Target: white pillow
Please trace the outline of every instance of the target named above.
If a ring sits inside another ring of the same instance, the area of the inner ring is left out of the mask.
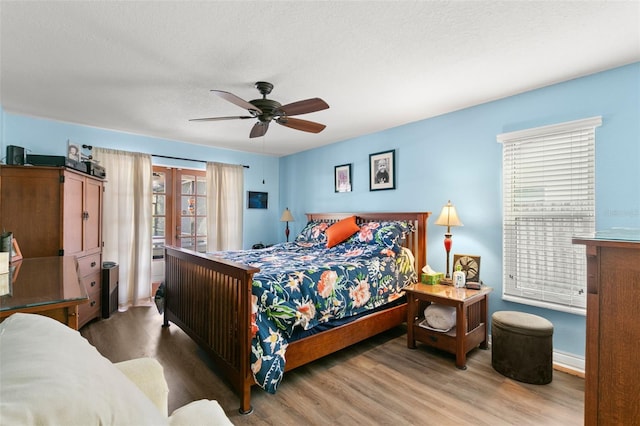
[[[442,305],[431,303],[425,310],[424,314],[427,321],[428,325],[434,329],[442,331],[448,331],[456,326],[456,307]]]
[[[50,318],[34,314],[16,313],[0,324],[0,425],[32,424],[45,425],[167,425],[168,421],[153,404],[124,374],[105,358],[76,331]]]

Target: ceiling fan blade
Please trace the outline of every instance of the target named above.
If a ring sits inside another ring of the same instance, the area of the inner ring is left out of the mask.
[[[226,120],[241,119],[245,119],[256,118],[253,116],[227,116],[225,117],[213,117],[205,118],[189,119],[189,121],[219,121]]]
[[[253,127],[250,133],[250,138],[253,138],[263,136],[267,131],[269,126],[269,122],[264,122],[258,121]]]
[[[278,110],[284,112],[284,116],[285,115],[289,116],[310,113],[330,108],[329,105],[323,100],[319,98],[311,98],[309,99],[295,102],[285,105],[281,106]]]
[[[211,92],[232,103],[251,112],[254,111],[258,114],[262,114],[262,112],[259,108],[252,104],[248,102],[229,92],[217,90],[211,90]]]
[[[326,125],[306,120],[288,117],[281,117],[275,120],[280,124],[287,127],[307,132],[314,133],[318,133],[325,129]]]

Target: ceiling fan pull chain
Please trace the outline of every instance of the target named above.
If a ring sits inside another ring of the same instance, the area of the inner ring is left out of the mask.
[[[262,139],[262,172],[263,176],[262,183],[264,186],[265,182],[265,178],[264,180],[265,172],[265,141],[266,137],[264,133]]]

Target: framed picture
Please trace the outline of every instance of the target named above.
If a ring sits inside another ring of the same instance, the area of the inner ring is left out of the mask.
[[[335,192],[352,192],[352,183],[351,164],[345,164],[343,165],[335,166]]]
[[[369,155],[370,181],[370,191],[379,190],[395,189],[395,150],[390,150]]]
[[[249,191],[247,196],[248,200],[248,208],[263,209],[268,209],[268,192],[261,192]]]
[[[72,160],[79,161],[81,161],[81,148],[79,145],[69,142],[68,143],[68,150],[67,157]]]
[[[461,254],[454,254],[453,267],[452,273],[457,270],[457,267],[460,266],[461,270],[465,273],[466,281],[475,282],[480,282],[480,261],[481,257],[477,255]]]
[[[17,241],[14,237],[12,240],[11,258],[10,262],[11,260],[12,263],[23,259],[23,257]]]

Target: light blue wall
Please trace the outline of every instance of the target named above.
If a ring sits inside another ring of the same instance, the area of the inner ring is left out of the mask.
[[[585,339],[585,317],[502,301],[502,247],[501,146],[495,138],[501,133],[602,115],[603,125],[596,130],[596,229],[615,227],[640,227],[640,62],[622,67],[369,135],[281,158],[280,163],[280,186],[281,208],[288,205],[297,221],[291,225],[294,236],[305,224],[304,213],[320,211],[430,211],[434,214],[429,221],[428,262],[435,270],[445,270],[444,227],[432,225],[443,205],[450,199],[456,208],[465,227],[453,228],[453,252],[481,255],[481,278],[495,289],[490,298],[490,310],[519,310],[542,315],[554,323],[554,346],[556,350],[584,357]],[[396,190],[370,192],[368,182],[370,153],[396,149]],[[334,193],[334,165],[352,163],[353,193]]]
[[[304,212],[327,211],[432,211],[434,216],[429,223],[428,263],[436,270],[445,270],[445,253],[442,245],[444,228],[432,224],[436,215],[449,198],[454,203],[465,226],[453,229],[453,253],[481,254],[481,275],[483,280],[495,289],[490,298],[490,311],[510,309],[535,313],[550,319],[555,325],[554,344],[556,350],[584,357],[585,333],[584,317],[502,301],[501,184],[501,145],[496,142],[496,134],[601,115],[604,124],[597,129],[596,168],[596,221],[598,230],[617,226],[640,228],[640,62],[630,65],[403,126],[278,159],[264,156],[202,146],[11,114],[0,109],[0,151],[4,157],[7,145],[20,145],[37,154],[65,155],[67,139],[82,144],[155,154],[251,165],[245,173],[245,190],[265,191],[269,193],[269,210],[246,209],[244,213],[244,247],[250,247],[254,242],[272,243],[284,241],[284,225],[278,221],[282,209],[289,206],[296,221],[290,224],[293,237],[305,224]],[[396,149],[397,190],[370,192],[368,188],[369,154]],[[334,193],[334,165],[352,163],[353,193]],[[201,164],[155,159],[157,164],[189,168],[202,168]]]
[[[67,141],[99,147],[218,162],[249,165],[244,174],[245,190],[268,192],[269,196],[268,209],[246,209],[245,203],[243,248],[250,248],[254,243],[261,242],[266,244],[277,242],[279,238],[279,192],[278,159],[273,157],[208,147],[176,141],[156,138],[25,116],[8,113],[0,108],[1,157],[6,156],[6,145],[16,145],[24,147],[28,153],[47,155],[66,155]],[[206,164],[197,162],[172,160],[154,157],[153,164],[192,169],[204,169]]]

